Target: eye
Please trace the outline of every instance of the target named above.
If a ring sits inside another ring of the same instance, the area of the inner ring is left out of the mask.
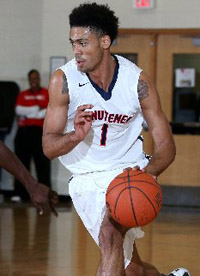
[[[74,42],[70,40],[70,43],[72,47],[73,48],[75,44]]]
[[[89,43],[85,41],[81,41],[80,44],[82,47],[86,47],[88,44]]]

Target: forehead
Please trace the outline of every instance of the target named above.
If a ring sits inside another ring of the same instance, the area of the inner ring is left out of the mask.
[[[36,72],[32,72],[29,76],[29,78],[37,78],[35,77],[39,78],[39,74]]]
[[[83,39],[89,39],[97,36],[96,35],[95,33],[91,31],[89,27],[71,27],[70,30],[70,39],[74,41],[76,40]]]

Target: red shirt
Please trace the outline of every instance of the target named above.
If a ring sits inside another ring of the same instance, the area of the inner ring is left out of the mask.
[[[40,90],[36,91],[31,91],[30,89],[25,91],[23,91],[18,95],[16,103],[16,107],[19,106],[24,107],[28,107],[39,106],[40,109],[45,109],[47,108],[49,99],[48,98],[48,90],[45,88],[40,88]],[[24,116],[18,116],[18,124],[20,127],[29,126],[38,126],[43,127],[44,119],[45,118],[28,118]]]

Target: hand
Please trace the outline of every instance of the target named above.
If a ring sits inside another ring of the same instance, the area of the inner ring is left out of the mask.
[[[123,170],[124,171],[128,170],[128,171],[132,170],[136,171],[137,170],[141,170],[139,166],[136,166],[132,168],[130,167],[128,167]]]
[[[148,165],[142,169],[142,171],[150,175],[157,181],[157,176],[153,174],[149,171],[148,170]]]
[[[57,217],[58,215],[56,211],[54,206],[58,203],[58,196],[56,192],[50,189],[46,186],[40,183],[36,183],[31,189],[29,192],[33,205],[35,206],[41,216],[45,211],[51,212]]]
[[[28,115],[27,113],[26,115],[27,118],[32,118],[36,117],[40,109],[38,105],[36,105],[34,106],[30,108],[29,109]]]
[[[136,166],[132,168],[130,167],[125,168],[124,171],[127,170],[131,170],[138,171],[139,170],[144,172],[150,175],[156,180],[157,180],[157,176],[156,176],[152,174],[146,170],[146,167],[142,169],[141,170],[139,166]]]
[[[30,113],[25,117],[31,119],[32,118],[36,118],[38,114],[38,111],[34,111]],[[38,108],[38,110],[39,110],[39,109]]]
[[[80,141],[84,140],[84,139],[89,132],[90,129],[92,125],[92,111],[85,111],[86,109],[90,109],[94,106],[92,105],[82,105],[78,107],[76,111],[75,119],[74,123],[75,133],[76,138]]]

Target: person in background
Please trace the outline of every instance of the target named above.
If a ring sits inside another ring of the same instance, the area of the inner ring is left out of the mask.
[[[32,159],[34,162],[38,181],[50,187],[51,186],[50,175],[50,160],[43,154],[42,145],[42,140],[43,124],[47,106],[48,104],[48,93],[47,89],[40,86],[40,75],[38,71],[33,68],[28,74],[28,80],[30,85],[29,89],[20,93],[17,98],[16,105],[15,109],[17,117],[18,128],[15,139],[15,152],[18,157],[28,170],[30,170],[30,166]],[[12,197],[11,200],[18,201],[22,200],[24,201],[28,200],[28,194],[27,192],[18,180],[15,180],[15,196]]]
[[[12,151],[1,141],[0,142],[0,167],[6,170],[16,177],[19,181],[25,188],[30,196],[32,202],[34,206],[35,206],[41,216],[44,212],[51,211],[55,216],[59,216],[58,215],[55,209],[55,205],[58,201],[58,197],[56,192],[51,190],[46,186],[42,184],[37,182],[36,180],[29,172],[22,163]]]

